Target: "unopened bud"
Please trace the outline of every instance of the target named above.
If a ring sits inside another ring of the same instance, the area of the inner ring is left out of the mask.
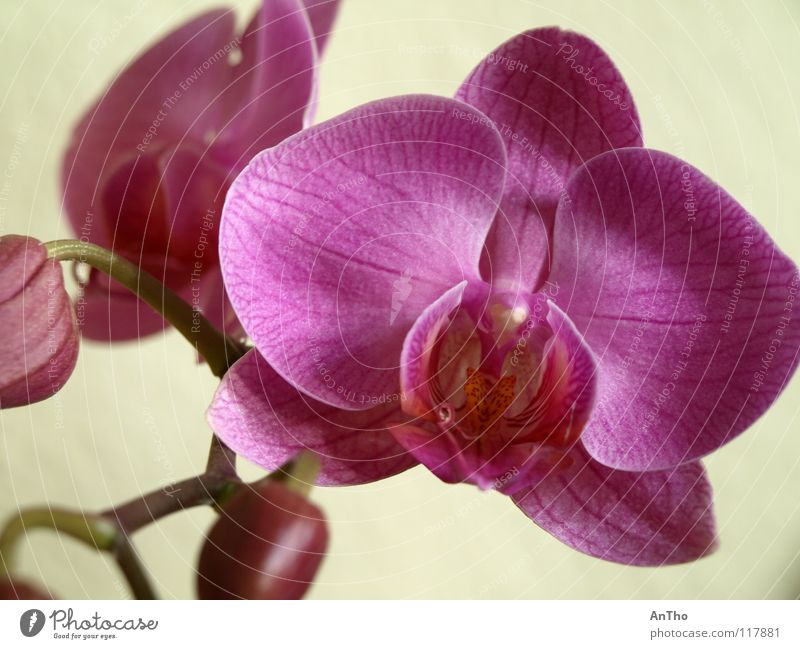
[[[198,570],[198,593],[200,599],[300,599],[313,581],[324,555],[328,541],[327,525],[322,511],[301,494],[274,480],[266,480],[256,484],[243,486],[223,508],[219,519],[210,532],[201,553]]]
[[[46,249],[41,243],[29,237],[10,235],[0,237],[0,354],[0,409],[30,404],[50,397],[64,385],[75,367],[79,345],[79,336],[70,299],[65,289],[60,263],[48,258]]]

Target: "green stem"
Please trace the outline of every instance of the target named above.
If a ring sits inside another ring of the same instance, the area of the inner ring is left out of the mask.
[[[135,598],[141,600],[155,600],[157,597],[146,572],[134,547],[126,535],[120,535],[114,551],[116,560],[128,583]]]
[[[45,507],[25,509],[7,522],[0,536],[0,574],[9,575],[16,560],[16,553],[20,538],[32,530],[38,528],[55,530],[73,538],[95,549],[106,551],[114,551],[119,541],[119,530],[114,524],[101,518],[83,513]]]
[[[134,499],[127,503],[98,514],[93,514],[41,507],[24,510],[8,522],[0,535],[0,576],[10,573],[19,539],[31,529],[38,528],[52,529],[72,537],[96,549],[112,553],[137,599],[156,599],[155,593],[145,570],[130,540],[130,535],[145,526],[168,515],[189,508],[204,505],[220,506],[242,485],[235,469],[235,455],[216,435],[212,441],[206,472]],[[319,471],[320,461],[316,453],[304,452],[266,478],[285,482],[287,487],[305,495],[309,492]]]
[[[121,530],[128,535],[161,518],[188,508],[205,505],[220,506],[242,483],[236,472],[236,454],[221,440],[213,434],[210,447],[206,470],[203,474],[191,477],[136,498],[126,503],[102,512],[102,517],[113,522]]]
[[[18,539],[32,529],[39,528],[54,529],[97,549],[108,550],[114,546],[118,529],[108,521],[79,512],[72,512],[64,510],[41,507],[24,510],[8,522],[0,535],[0,559],[4,570],[8,572],[15,559],[15,553]]]
[[[212,449],[209,471],[134,499],[127,503],[98,514],[91,514],[43,507],[24,510],[8,522],[0,535],[0,576],[10,574],[20,538],[30,530],[36,528],[51,529],[72,537],[93,548],[112,553],[137,599],[156,599],[155,594],[148,577],[130,540],[130,535],[145,526],[172,513],[203,505],[218,506],[232,494],[241,483],[232,464],[229,460],[232,452],[218,440]]]
[[[153,276],[121,256],[94,244],[73,240],[55,240],[44,244],[50,257],[59,261],[73,261],[85,263],[106,274],[127,288],[154,309],[180,332],[206,361],[215,376],[222,377],[227,370],[245,351],[239,344],[219,331],[207,318]]]
[[[293,460],[289,462],[268,476],[266,479],[279,481],[284,483],[286,487],[305,496],[309,493],[319,472],[321,463],[319,458],[315,453],[308,451],[304,451]]]
[[[128,537],[112,522],[101,517],[78,512],[46,508],[32,508],[23,511],[9,521],[0,535],[0,567],[5,574],[9,574],[16,557],[15,553],[21,536],[36,528],[52,529],[76,539],[95,549],[113,553],[136,599],[157,599],[147,575]]]

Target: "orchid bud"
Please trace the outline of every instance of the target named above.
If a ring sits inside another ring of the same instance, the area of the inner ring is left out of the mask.
[[[0,577],[0,600],[48,600],[53,598],[50,594],[41,590],[25,581],[19,580],[12,580],[6,577]]]
[[[303,495],[274,480],[267,480],[240,489],[223,508],[221,515],[209,534],[200,556],[198,572],[198,593],[200,599],[299,599],[304,595],[314,578],[325,553],[328,541],[327,525],[322,511]]]
[[[49,259],[45,248],[38,240],[18,235],[0,236],[0,367],[0,409],[30,404],[50,397],[64,385],[75,367],[79,345],[79,335],[70,298],[65,290],[62,272],[58,262]]]

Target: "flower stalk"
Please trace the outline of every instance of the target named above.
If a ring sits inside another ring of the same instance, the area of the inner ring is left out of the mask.
[[[44,507],[32,508],[21,512],[9,521],[0,535],[0,576],[10,575],[18,542],[32,528],[44,528],[63,533],[95,549],[111,553],[115,558],[136,599],[156,599],[155,591],[131,541],[131,535],[145,526],[173,513],[197,506],[210,505],[219,510],[243,485],[235,470],[235,454],[215,436],[212,442],[206,471],[200,475],[169,485],[97,514]],[[279,482],[291,491],[306,497],[320,468],[320,460],[314,453],[304,452],[266,478],[270,482]]]
[[[177,294],[153,276],[126,259],[100,246],[76,240],[54,240],[44,244],[50,258],[60,261],[72,261],[85,263],[109,276],[124,286],[158,312],[188,340],[205,360],[214,374],[220,378],[227,370],[245,351],[241,345],[217,329],[212,323]]]
[[[203,473],[136,498],[124,504],[97,514],[44,507],[33,508],[22,511],[8,522],[0,535],[0,576],[11,573],[19,540],[32,528],[50,529],[68,535],[95,549],[111,553],[115,558],[136,599],[157,599],[150,580],[130,539],[131,534],[151,523],[173,513],[196,506],[209,505],[219,508],[236,490],[241,483],[235,471],[235,454],[214,436],[210,449],[207,470]]]
[[[0,536],[0,573],[9,576],[14,562],[19,540],[31,530],[36,528],[49,529],[65,534],[95,549],[113,553],[136,599],[157,599],[150,580],[129,539],[117,525],[101,516],[46,507],[38,507],[22,511],[8,522]]]
[[[190,508],[206,505],[217,506],[237,488],[240,482],[235,476],[204,473],[164,487],[114,508],[104,511],[101,516],[116,526],[119,530],[128,535],[133,533],[153,522],[171,514]]]

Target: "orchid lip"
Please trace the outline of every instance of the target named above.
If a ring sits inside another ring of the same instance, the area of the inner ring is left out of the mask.
[[[480,281],[456,293],[447,293],[421,317],[406,339],[401,376],[404,411],[416,420],[394,430],[398,439],[444,480],[471,482],[483,488],[494,488],[510,493],[570,465],[569,455],[581,436],[593,404],[593,358],[564,316],[545,294],[496,292]],[[497,478],[514,470],[519,474],[497,486]]]
[[[532,309],[519,304],[509,307],[506,299],[494,299],[474,325],[473,333],[479,338],[480,360],[476,367],[465,367],[462,376],[449,379],[449,390],[442,385],[449,365],[458,364],[462,359],[456,357],[444,359],[443,347],[447,339],[447,332],[439,337],[433,347],[428,371],[432,401],[430,405],[436,415],[437,425],[442,432],[454,432],[469,440],[476,440],[488,435],[511,436],[516,440],[523,438],[568,447],[579,437],[580,432],[569,417],[565,433],[552,437],[550,431],[539,427],[552,394],[535,389],[540,385],[546,346],[554,334],[542,317],[542,307]],[[520,361],[519,349],[536,358],[535,365],[524,366]],[[532,331],[538,334],[538,340],[528,350],[527,338],[522,336]]]

